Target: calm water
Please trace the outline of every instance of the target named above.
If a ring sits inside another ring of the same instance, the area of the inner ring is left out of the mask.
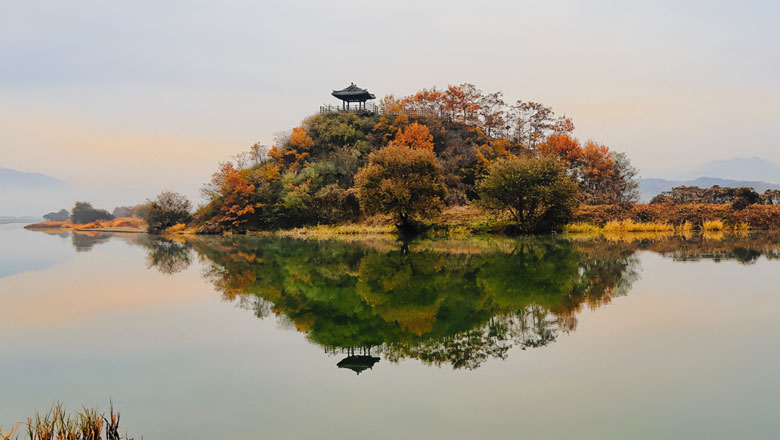
[[[424,241],[403,245],[386,239],[356,243],[262,238],[196,238],[174,243],[140,235],[125,236],[33,233],[15,225],[0,225],[0,425],[10,425],[59,400],[76,409],[83,405],[104,408],[112,398],[130,434],[148,439],[365,438],[471,439],[476,438],[615,439],[777,438],[780,427],[780,291],[780,238],[754,235],[743,239],[717,237],[634,242],[549,239]]]

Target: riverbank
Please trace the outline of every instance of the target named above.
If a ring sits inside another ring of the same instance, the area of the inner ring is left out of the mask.
[[[97,232],[145,233],[148,231],[147,225],[142,219],[135,217],[128,217],[126,218],[118,218],[111,220],[101,220],[89,223],[83,224],[72,223],[71,221],[48,221],[27,225],[26,224],[25,229],[32,230],[51,230]]]
[[[780,205],[753,205],[741,210],[732,210],[729,205],[705,204],[627,204],[580,206],[572,222],[563,229],[570,234],[657,233],[689,234],[693,231],[717,232],[742,232],[750,230],[780,231]],[[504,235],[511,225],[509,218],[496,217],[473,205],[446,207],[439,215],[427,221],[423,232],[428,236],[461,237],[476,235]],[[248,231],[247,235],[273,235],[299,238],[362,237],[394,235],[398,233],[391,216],[370,216],[357,223],[329,225],[316,225],[268,231]],[[83,224],[75,224],[69,221],[61,222],[43,222],[24,226],[31,230],[52,230],[106,232],[145,233],[148,229],[146,224],[141,218],[131,217]],[[194,224],[180,224],[167,229],[163,235],[215,234]],[[222,231],[229,235],[231,231]]]
[[[780,231],[780,205],[752,205],[740,211],[731,210],[729,205],[699,204],[676,205],[672,204],[622,204],[610,205],[580,206],[573,221],[563,229],[569,234],[670,233],[683,235],[695,232],[734,232],[741,233],[751,230]],[[473,205],[447,207],[440,215],[428,221],[425,231],[426,235],[458,237],[474,235],[503,235],[511,224],[510,219],[494,217]],[[320,225],[270,231],[255,231],[248,234],[269,234],[301,238],[326,238],[334,236],[366,236],[398,233],[390,216],[375,216],[358,223],[339,225]]]

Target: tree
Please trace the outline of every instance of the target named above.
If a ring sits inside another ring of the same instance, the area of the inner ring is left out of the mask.
[[[157,198],[149,203],[149,207],[145,217],[150,232],[154,233],[159,232],[177,224],[186,223],[190,217],[191,203],[186,197],[177,193],[169,191],[164,191],[157,196]]]
[[[425,149],[433,151],[433,138],[427,126],[414,122],[403,129],[399,129],[396,134],[395,138],[391,143],[391,145],[395,145],[404,146],[415,149]]]
[[[506,123],[506,113],[505,109],[506,103],[504,102],[502,92],[495,92],[495,93],[484,95],[480,98],[479,105],[480,103],[479,113],[481,120],[482,127],[489,136],[500,136],[504,134]]]
[[[94,222],[100,220],[110,220],[114,218],[108,211],[101,209],[95,209],[89,202],[76,202],[71,215],[71,222],[79,224],[85,224]]]
[[[218,223],[240,230],[245,229],[250,217],[255,211],[252,199],[255,187],[247,177],[251,170],[241,170],[237,168],[230,161],[221,165],[220,171],[214,174],[210,185],[207,190],[213,201],[219,203],[219,210],[220,214],[217,218]]]
[[[440,211],[442,202],[446,194],[446,187],[443,181],[441,167],[432,149],[410,147],[393,143],[370,155],[368,164],[357,173],[355,180],[361,208],[368,214],[383,213],[392,214],[396,219],[400,228],[407,230],[415,229],[415,223],[417,219],[430,217]]]
[[[547,134],[556,127],[556,122],[552,108],[536,102],[529,101],[529,102],[518,101],[511,108],[509,114],[510,125],[514,131],[513,136],[515,140],[530,149],[534,149],[536,145],[542,142]]]
[[[572,219],[577,205],[578,188],[576,183],[567,174],[562,164],[552,158],[547,157],[539,159],[510,157],[496,162],[489,167],[487,176],[478,183],[478,191],[481,205],[490,210],[500,214],[508,214],[514,223],[514,227],[519,231],[525,233],[542,233],[558,231]]]
[[[71,215],[69,211],[65,209],[61,209],[60,211],[56,212],[51,212],[44,215],[43,218],[48,221],[65,221],[69,219]]]

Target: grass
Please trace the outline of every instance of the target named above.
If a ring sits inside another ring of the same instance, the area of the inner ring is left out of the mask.
[[[0,427],[0,440],[18,440],[17,433],[20,425],[26,428],[27,440],[132,440],[134,439],[119,434],[120,413],[114,411],[112,404],[108,416],[94,409],[85,408],[81,411],[72,414],[67,412],[62,404],[56,404],[46,413],[36,413],[34,417],[27,419],[26,423],[19,424],[5,434]]]
[[[721,231],[725,229],[725,223],[721,220],[709,220],[703,222],[702,227],[702,231]]]
[[[167,233],[174,233],[183,232],[186,228],[186,224],[182,223],[180,223],[169,227],[164,231]]]
[[[390,234],[396,232],[395,226],[391,225],[344,224],[346,225],[321,225],[276,231],[274,235],[294,237],[302,237],[306,236],[320,238],[324,238],[336,236],[374,235]]]
[[[568,225],[564,228],[564,232],[575,235],[584,235],[588,236],[601,235],[608,239],[616,241],[659,238],[658,235],[676,235],[689,238],[698,231],[707,239],[718,240],[723,239],[726,232],[732,232],[737,235],[744,236],[750,233],[751,228],[749,224],[745,222],[737,224],[732,228],[728,228],[723,220],[708,220],[697,226],[688,221],[680,225],[662,222],[637,222],[630,220],[616,221],[612,220],[600,227],[590,222],[577,222]]]

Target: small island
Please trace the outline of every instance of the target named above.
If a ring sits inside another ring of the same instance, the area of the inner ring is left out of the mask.
[[[636,232],[746,231],[780,229],[780,190],[758,194],[752,188],[714,188],[679,187],[655,197],[649,204],[638,204],[638,172],[627,156],[593,140],[582,142],[573,135],[575,127],[572,119],[541,103],[520,100],[507,104],[502,92],[485,93],[472,84],[451,85],[441,90],[433,87],[402,98],[387,95],[377,105],[368,103],[376,96],[353,83],[331,94],[343,102],[338,106],[325,105],[270,146],[257,143],[231,161],[223,162],[202,190],[206,201],[193,212],[190,200],[166,190],[154,200],[132,207],[118,207],[112,215],[85,202],[77,203],[71,215],[65,210],[47,215],[47,222],[27,226],[31,229],[65,229],[83,231],[218,234],[273,232],[284,235],[427,234],[438,235]]]

